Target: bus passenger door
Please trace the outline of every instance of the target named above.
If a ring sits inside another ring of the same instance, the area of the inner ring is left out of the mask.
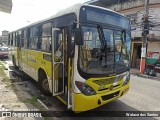
[[[52,28],[52,80],[53,78],[52,83],[52,92],[53,96],[59,95],[64,93],[64,35],[62,31],[60,29],[56,28]]]

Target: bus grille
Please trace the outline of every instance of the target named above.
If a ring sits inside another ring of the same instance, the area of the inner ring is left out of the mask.
[[[106,79],[98,80],[94,80],[93,83],[95,83],[99,85],[105,85],[114,83],[115,77]]]
[[[109,90],[109,86],[108,88],[99,89],[98,91]],[[119,87],[121,85],[119,84],[114,86],[113,85],[113,89]]]
[[[116,92],[108,95],[102,96],[102,99],[103,101],[108,100],[112,98],[117,97],[119,95],[119,91]]]

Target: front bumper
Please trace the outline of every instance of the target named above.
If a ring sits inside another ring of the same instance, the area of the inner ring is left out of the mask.
[[[106,93],[100,93],[95,95],[89,96],[85,96],[84,94],[80,94],[74,93],[74,111],[76,112],[80,112],[90,110],[98,107],[114,100],[117,98],[118,98],[127,93],[129,89],[130,83],[128,83],[128,84],[119,88],[115,90],[110,91]]]

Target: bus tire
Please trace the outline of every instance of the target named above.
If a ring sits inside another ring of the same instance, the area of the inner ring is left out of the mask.
[[[44,71],[42,70],[40,70],[39,74],[38,85],[40,90],[44,95],[51,96],[52,95],[49,89],[49,86],[47,77]]]

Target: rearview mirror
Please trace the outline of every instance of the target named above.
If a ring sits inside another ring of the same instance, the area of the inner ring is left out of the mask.
[[[80,28],[76,28],[75,31],[75,44],[78,45],[83,45],[82,33]]]

